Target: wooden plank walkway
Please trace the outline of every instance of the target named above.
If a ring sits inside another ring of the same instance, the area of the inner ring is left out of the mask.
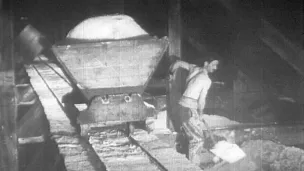
[[[92,133],[89,140],[98,155],[105,164],[108,171],[119,171],[124,170],[141,171],[145,170],[152,171],[157,171],[161,170],[156,165],[151,162],[149,158],[141,148],[132,144],[130,140],[122,133],[117,130],[109,129],[106,131],[101,131],[94,133]]]
[[[17,123],[17,127],[18,143],[21,144],[34,143],[43,142],[45,141],[45,137],[48,133],[47,122],[44,115],[43,107],[39,101],[37,100]]]
[[[41,65],[42,69],[37,63],[36,67],[40,68],[40,74],[43,73],[45,74],[40,76],[36,69],[32,66],[25,66],[27,72],[30,77],[30,81],[34,89],[38,95],[45,112],[46,117],[49,122],[51,137],[57,144],[60,152],[63,155],[66,169],[69,171],[83,170],[90,171],[101,170],[103,169],[102,164],[94,155],[81,139],[76,132],[75,128],[71,126],[70,121],[66,115],[61,105],[49,89],[42,78],[46,79],[47,78],[53,80],[51,85],[56,86],[56,93],[58,96],[62,96],[72,90],[72,89],[67,83],[62,80],[56,80],[55,85],[54,82],[56,76],[55,72],[49,69],[43,71],[43,67],[46,65]]]
[[[14,100],[13,100],[15,96],[14,92],[14,88],[11,86],[4,86],[0,85],[0,170],[11,171],[16,171],[18,170],[18,166],[16,166],[18,162],[18,156],[17,158],[18,153],[17,149],[16,128],[15,116],[16,108],[15,110],[16,104]],[[0,83],[1,85],[1,80]]]
[[[147,132],[143,130],[138,130],[130,137],[133,139],[146,151],[155,159],[166,169],[164,170],[173,171],[201,171],[202,169],[190,162],[186,157],[186,156],[179,153],[173,147],[159,139],[156,135],[150,134]]]

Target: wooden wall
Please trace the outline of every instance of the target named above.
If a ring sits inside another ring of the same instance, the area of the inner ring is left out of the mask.
[[[13,24],[12,19],[9,12],[1,11],[0,16],[0,46],[1,50],[0,63],[0,109],[0,170],[11,171],[18,171],[17,148],[16,125],[16,101],[15,94],[14,77],[13,54],[14,50],[12,44],[11,44],[13,36]]]

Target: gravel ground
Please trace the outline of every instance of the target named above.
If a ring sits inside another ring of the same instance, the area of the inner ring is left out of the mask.
[[[301,148],[291,147],[268,140],[248,140],[242,143],[240,146],[243,149],[247,156],[243,159],[235,163],[223,165],[221,168],[216,171],[277,171],[299,171],[304,170],[304,152]],[[214,155],[202,147],[197,146],[197,152],[195,155],[195,160],[198,160],[192,162],[198,163],[202,169],[211,168],[214,166],[212,159],[213,160]],[[229,120],[227,118],[215,115],[205,115],[204,118],[210,127],[222,125],[231,125],[238,124],[237,122]],[[205,127],[202,123],[192,120],[192,124],[199,128]]]
[[[247,155],[245,158],[233,164],[227,164],[222,167],[217,171],[277,171],[299,171],[304,170],[304,151],[301,149],[293,147],[288,147],[271,141],[259,140],[255,140],[253,141],[248,141],[243,143],[241,147]]]

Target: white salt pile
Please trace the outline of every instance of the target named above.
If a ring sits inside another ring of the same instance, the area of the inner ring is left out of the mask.
[[[101,16],[89,18],[83,21],[77,25],[68,33],[67,38],[77,39],[90,40],[100,40],[115,39],[113,40],[128,38],[137,36],[148,35],[146,31],[141,28],[131,17],[126,15],[117,14],[115,15],[111,15]]]

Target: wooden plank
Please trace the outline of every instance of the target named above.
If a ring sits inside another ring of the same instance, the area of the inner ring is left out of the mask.
[[[169,56],[175,56],[181,58],[181,35],[182,31],[181,18],[181,0],[170,0],[169,15],[169,21],[168,19],[169,27],[169,33],[168,31],[169,37]]]
[[[42,105],[43,105],[45,112],[47,118],[50,123],[50,132],[54,134],[71,134],[71,135],[75,133],[75,129],[70,125],[69,120],[66,116],[62,109],[53,95],[48,89],[44,82],[35,69],[31,66],[26,66],[26,68],[27,72],[30,77],[30,81],[34,89],[38,95]],[[55,84],[58,85],[60,84]]]
[[[68,171],[83,170],[93,171],[100,170],[102,164],[99,159],[92,155],[94,152],[84,147],[84,144],[77,135],[75,128],[70,125],[70,121],[67,117],[61,106],[60,101],[58,102],[45,83],[33,66],[26,66],[27,73],[31,77],[30,80],[33,87],[39,97],[41,103],[44,108],[45,114],[49,122],[50,130],[53,139],[58,144],[59,152],[64,156],[65,166]],[[57,95],[64,95],[67,91],[59,91],[62,89],[67,90],[67,88],[64,89],[63,85],[57,80],[55,85],[53,81],[53,85],[57,86]],[[50,69],[47,75],[54,79],[54,75],[56,78],[56,74],[50,73]],[[57,77],[58,80],[58,74]]]
[[[34,137],[33,136],[22,138],[18,137],[18,141],[19,145],[30,144],[36,143],[40,143],[45,141],[45,137],[46,136],[43,135]]]
[[[68,93],[72,92],[72,88],[67,78],[63,72],[56,64],[52,63],[47,63],[53,68],[51,68],[45,64],[38,64],[34,65],[35,67],[44,79],[44,81],[48,84],[49,88],[53,91],[57,99],[61,101],[64,95],[68,94]],[[60,76],[58,75],[59,73],[60,75]]]
[[[12,86],[6,87],[0,86],[0,170],[15,171],[19,170],[18,169],[17,162],[18,164],[17,147],[16,125],[16,112],[17,114],[16,107],[15,94],[14,87]]]
[[[303,59],[304,51],[302,48],[298,47],[295,45],[286,37],[281,33],[273,26],[268,22],[266,20],[262,19],[263,24],[263,28],[260,29],[259,32],[260,39],[275,52],[283,59],[286,61],[295,69],[302,75],[304,75],[304,66],[303,68],[304,61]]]
[[[17,130],[18,138],[22,138],[24,139],[19,139],[23,142],[33,142],[31,141],[30,141],[31,137],[37,137],[47,135],[48,132],[47,121],[43,112],[43,108],[40,102],[37,101],[31,108],[21,119],[18,123]],[[27,140],[25,139],[30,138],[29,140]]]
[[[68,171],[74,171],[78,170],[80,171],[84,170],[93,171],[101,170],[102,164],[97,160],[96,159],[94,164],[91,162],[95,160],[91,158],[91,156],[90,151],[89,151],[82,146],[82,144],[78,143],[73,144],[70,142],[75,141],[79,139],[76,137],[69,136],[65,139],[67,140],[66,144],[58,144],[58,147],[61,154],[63,154],[64,160],[65,165]]]
[[[155,171],[159,171],[158,167],[151,162],[146,154],[138,147],[132,144],[129,139],[117,130],[111,131],[99,131],[95,133],[91,133],[90,143],[101,159],[105,164],[107,171],[114,171],[129,170],[140,171],[144,170]]]
[[[104,95],[118,93],[125,93],[125,89],[133,88],[135,92],[142,93],[156,68],[163,56],[167,48],[168,42],[167,38],[165,37],[159,39],[150,38],[148,39],[124,40],[120,41],[78,44],[70,44],[67,46],[54,46],[53,50],[59,61],[71,78],[78,84],[80,89],[87,90],[93,90],[91,89],[99,90],[99,95]],[[90,78],[94,75],[94,79]]]
[[[166,170],[171,171],[188,171],[186,170],[196,171],[194,170],[200,171],[201,169],[197,166],[196,166],[187,159],[186,156],[179,153],[172,147],[168,144],[163,142],[159,139],[158,139],[156,135],[150,134],[143,130],[139,130],[134,132],[134,134],[130,136],[146,151],[162,165]]]
[[[36,100],[36,95],[33,89],[30,85],[26,86],[19,85],[17,88],[18,93],[17,96],[17,100],[18,104],[24,105],[25,104],[33,104]]]
[[[171,62],[173,62],[177,59],[181,59],[182,58],[181,45],[182,27],[181,22],[181,0],[170,0],[169,13],[169,17],[168,21],[169,25],[168,27],[169,41],[169,57]],[[179,112],[177,101],[181,96],[183,90],[182,86],[183,84],[182,80],[183,80],[181,72],[178,72],[176,78],[172,78],[168,81],[167,104],[167,109],[168,117],[167,122],[167,127],[178,132],[179,131],[180,123],[180,118],[176,118],[176,116]]]
[[[47,59],[43,59],[45,60],[44,62],[46,63],[42,63],[34,65],[37,70],[42,77],[44,78],[44,82],[46,83],[53,93],[54,96],[60,104],[70,122],[71,125],[76,128],[76,132],[78,133],[79,132],[78,128],[79,128],[77,124],[76,124],[79,113],[76,108],[73,108],[74,105],[69,102],[65,102],[63,103],[64,98],[73,91],[71,84],[64,73],[63,72],[56,64],[48,62]]]
[[[0,170],[15,171],[19,171],[18,164],[18,156],[17,139],[16,128],[17,108],[15,95],[15,86],[14,57],[14,47],[12,41],[14,38],[14,25],[13,21],[12,12],[7,10],[5,13],[1,10],[0,15],[0,72],[0,142]],[[7,5],[11,4],[11,1],[6,1],[9,2],[1,5]]]

